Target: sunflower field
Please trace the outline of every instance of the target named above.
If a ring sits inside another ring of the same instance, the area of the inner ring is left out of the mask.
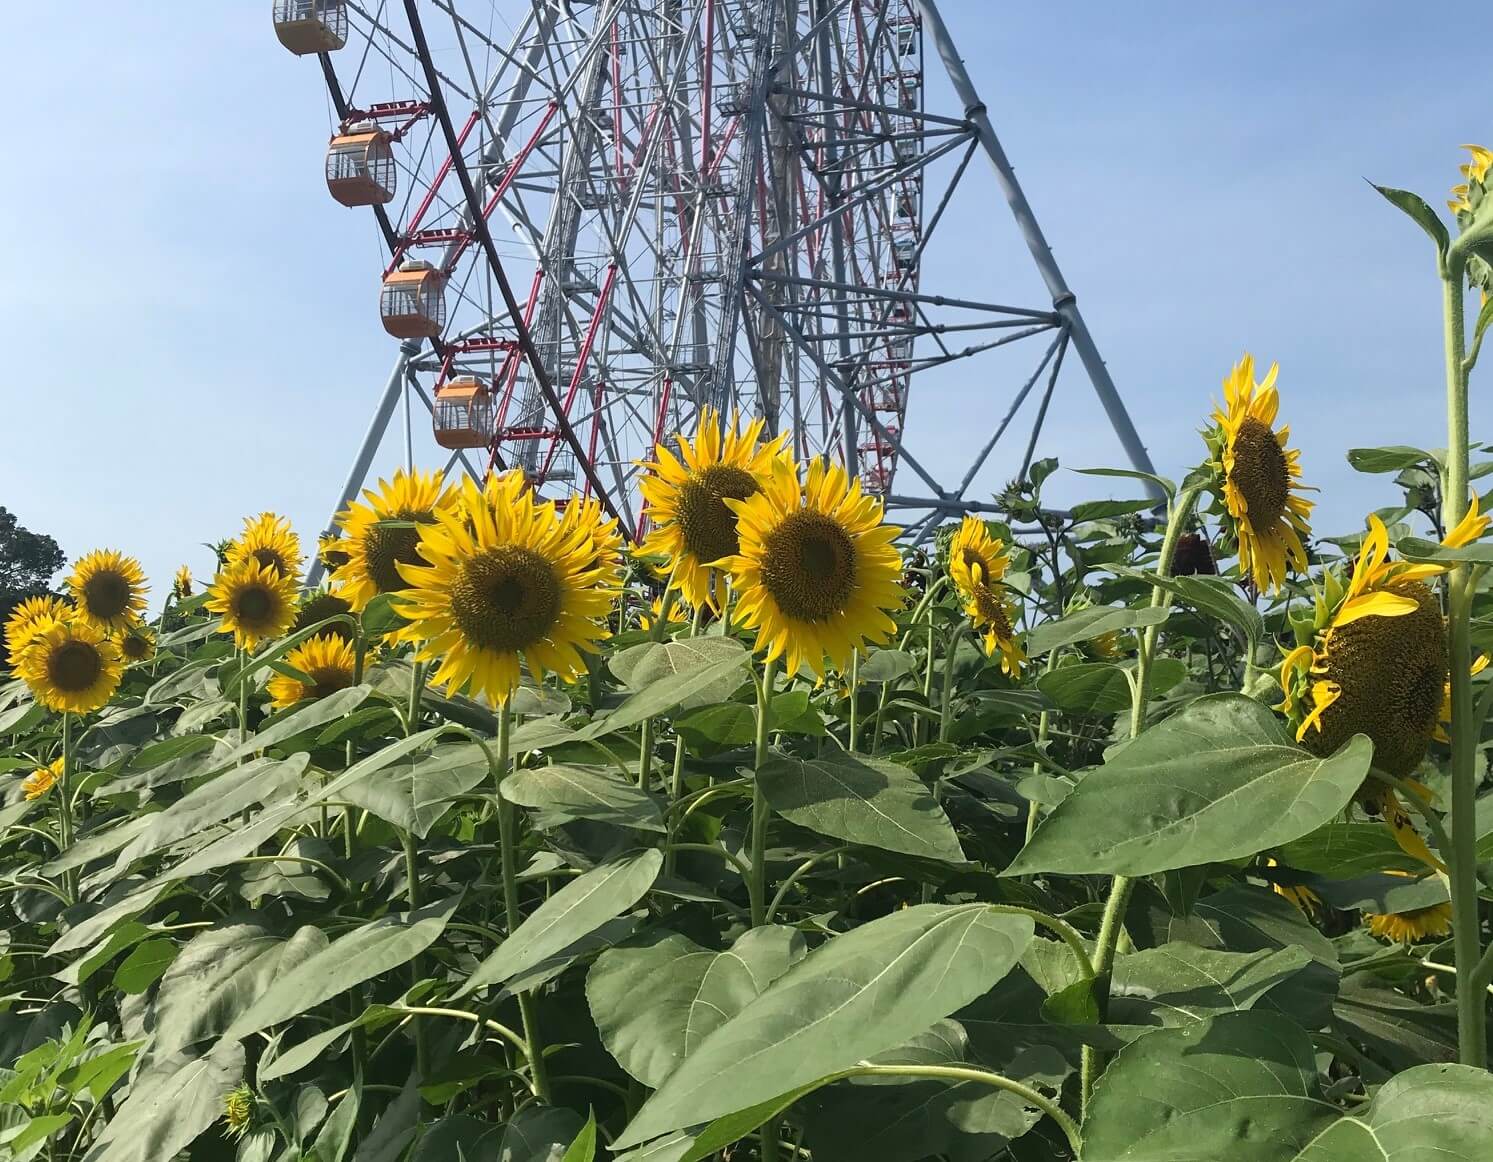
[[[926,549],[904,549],[876,500],[834,462],[802,462],[761,424],[708,414],[645,465],[651,535],[630,547],[593,499],[542,500],[519,472],[455,481],[408,469],[368,491],[316,547],[331,582],[308,591],[300,537],[274,512],[248,518],[202,585],[185,568],[154,597],[137,561],[112,547],[79,558],[61,595],[28,599],[7,621],[0,711],[0,1160],[281,1162],[910,1161],[1487,1162],[1493,1155],[1487,1014],[1493,982],[1493,792],[1487,782],[1493,546],[1475,483],[1493,470],[1467,432],[1468,384],[1490,321],[1493,153],[1475,148],[1451,206],[1455,230],[1414,194],[1382,188],[1434,246],[1445,306],[1448,448],[1352,448],[1377,508],[1336,536],[1314,526],[1310,468],[1290,446],[1288,377],[1245,356],[1228,371],[1211,415],[1201,390],[1199,464],[1179,481],[1088,468],[1097,490],[1136,493],[1056,511],[1042,502],[1056,462],[1038,462],[979,516],[950,519]]]

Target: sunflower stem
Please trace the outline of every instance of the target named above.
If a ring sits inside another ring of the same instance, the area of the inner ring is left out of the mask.
[[[59,854],[64,853],[72,846],[73,838],[72,782],[75,762],[74,755],[75,742],[72,727],[73,714],[64,712],[62,718],[63,769],[58,790],[58,810]],[[63,891],[69,905],[77,901],[77,868],[69,868],[63,875]]]
[[[1482,952],[1477,876],[1475,799],[1477,791],[1476,750],[1480,725],[1473,718],[1470,624],[1473,584],[1468,564],[1454,566],[1448,581],[1449,660],[1452,712],[1451,735],[1451,825],[1450,880],[1455,964],[1463,969],[1480,966]],[[1464,258],[1454,248],[1441,262],[1447,395],[1448,444],[1443,501],[1443,524],[1448,531],[1456,527],[1468,510],[1469,452],[1468,369],[1465,363]],[[1459,1059],[1464,1065],[1486,1067],[1486,1003],[1476,970],[1457,973]]]
[[[947,645],[940,708],[938,742],[947,742],[952,724],[950,713],[951,708],[955,662],[958,649],[969,627],[968,619],[963,619],[955,628]]]
[[[366,643],[361,616],[356,619],[354,628],[355,638],[355,658],[353,683],[356,687],[363,682],[366,650]],[[350,803],[343,807],[344,837],[343,835],[344,857],[350,861],[355,855],[356,843],[356,830],[354,816],[354,808]],[[352,766],[354,758],[354,740],[349,736],[344,747],[345,769]]]
[[[1123,927],[1123,918],[1135,883],[1129,876],[1117,875],[1113,879],[1095,944],[1093,963],[1095,975],[1095,998],[1101,1021],[1106,1019],[1109,996],[1110,975]],[[1159,624],[1146,627],[1139,643],[1133,692],[1130,738],[1139,737],[1145,727],[1152,661],[1159,636]],[[1194,487],[1181,492],[1172,504],[1156,567],[1158,578],[1169,578],[1178,541],[1189,522],[1202,489]],[[1087,1112],[1095,1083],[1104,1066],[1104,1056],[1097,1048],[1085,1045],[1082,1051],[1080,1094],[1081,1112]],[[1169,603],[1169,593],[1162,585],[1152,587],[1151,608],[1165,608]]]
[[[851,655],[851,667],[849,679],[848,739],[847,752],[854,754],[857,749],[858,722],[857,717],[857,703],[859,687],[859,649],[853,649]]]
[[[497,756],[488,756],[492,767],[500,833],[500,866],[505,916],[509,937],[520,926],[522,919],[518,904],[517,868],[518,821],[515,806],[503,797],[501,788],[510,768],[511,738],[511,710],[506,699],[498,708],[498,739]],[[518,1000],[526,1049],[529,1060],[533,1090],[542,1101],[549,1102],[550,1092],[544,1056],[544,1045],[539,1029],[536,1009],[531,992],[526,990],[518,994]]]
[[[683,795],[683,770],[686,751],[683,736],[676,734],[675,743],[675,751],[670,786],[670,802],[671,806],[680,802]],[[664,876],[672,875],[676,862],[676,857],[673,844],[666,845],[663,869]]]
[[[640,729],[637,777],[639,788],[646,791],[649,785],[651,772],[651,760],[654,738],[654,721],[651,717],[642,722]]]
[[[776,659],[766,661],[757,690],[757,717],[754,756],[754,774],[751,831],[751,863],[748,883],[752,926],[760,926],[766,921],[766,878],[765,853],[771,809],[762,790],[760,773],[766,762],[771,724],[771,702],[777,667]]]
[[[409,910],[413,914],[421,905],[421,889],[416,844],[412,832],[401,829],[400,834],[404,855]],[[424,664],[415,660],[412,668],[406,727],[406,737],[418,730],[419,707],[424,683]],[[428,1044],[424,1026],[416,1021],[414,1031],[416,1050],[417,1071],[422,1078],[428,1077]],[[424,973],[421,959],[418,955],[410,961],[412,991],[420,984]]]
[[[238,713],[240,732],[240,743],[246,741],[248,736],[248,684],[243,678],[243,674],[248,662],[248,651],[240,646],[237,653],[239,666],[236,676],[238,687]],[[240,766],[244,760],[240,759]]]

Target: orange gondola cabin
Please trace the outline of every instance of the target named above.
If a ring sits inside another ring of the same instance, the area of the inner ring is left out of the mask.
[[[391,202],[397,190],[397,173],[389,135],[371,122],[363,122],[332,138],[326,158],[326,177],[329,191],[335,200],[347,207],[362,207]]]
[[[440,335],[445,325],[444,277],[439,270],[426,262],[410,262],[385,277],[380,298],[380,313],[384,328],[393,337],[405,339],[433,338]]]
[[[495,423],[495,400],[488,388],[474,377],[457,377],[437,388],[434,402],[433,425],[435,441],[442,447],[453,450],[486,447],[492,439]]]
[[[273,11],[274,26],[277,37],[285,48],[299,56],[335,51],[345,46],[348,35],[348,14],[345,0],[275,0]]]

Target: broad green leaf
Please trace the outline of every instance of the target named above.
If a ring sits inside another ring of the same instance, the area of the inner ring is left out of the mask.
[[[895,680],[911,672],[915,667],[916,663],[912,654],[900,649],[879,649],[871,653],[858,664],[857,677],[861,682],[880,684]]]
[[[366,684],[341,690],[282,716],[262,730],[252,735],[213,765],[213,770],[222,770],[244,758],[277,745],[306,732],[317,731],[351,713],[368,697],[370,690]]]
[[[1290,842],[1328,822],[1348,804],[1368,773],[1373,746],[1366,737],[1356,736],[1329,758],[1320,759],[1293,744],[1271,709],[1238,693],[1203,697],[1127,745],[1104,765],[1085,774],[1073,791],[1040,824],[1036,833],[1003,875],[1042,873],[1142,875],[1243,857]]]
[[[902,1043],[989,989],[1011,969],[1032,937],[1033,925],[1027,917],[995,913],[983,904],[919,905],[892,913],[830,940],[780,977],[742,1011],[709,1034],[647,1102],[614,1144],[618,1148],[635,1145],[672,1130],[714,1119],[778,1097]]]
[[[306,924],[285,940],[255,924],[231,923],[202,931],[188,943],[163,976],[153,1004],[154,1050],[159,1053],[173,1052],[222,1033],[281,977],[305,960],[328,947],[328,939],[319,928]]]
[[[1391,1078],[1379,1089],[1368,1108],[1333,1124],[1297,1155],[1292,1162],[1485,1162],[1493,1152],[1493,1077],[1485,1070],[1457,1064],[1416,1066]]]
[[[1408,561],[1451,565],[1466,563],[1486,565],[1493,564],[1493,541],[1477,541],[1459,548],[1448,547],[1437,542],[1417,537],[1404,537],[1397,541],[1395,547],[1402,558]]]
[[[231,1023],[222,1035],[221,1041],[236,1041],[294,1017],[364,981],[402,965],[429,947],[444,929],[461,898],[459,894],[407,913],[393,913],[358,927],[275,977],[274,983]]]
[[[545,812],[562,820],[588,819],[646,831],[664,832],[662,814],[657,801],[633,782],[609,770],[565,764],[517,770],[506,776],[501,787],[502,797],[518,805]]]
[[[1418,878],[1376,873],[1344,880],[1318,880],[1313,882],[1312,889],[1334,908],[1345,911],[1361,910],[1384,914],[1412,911],[1445,903],[1449,898],[1447,883],[1442,877],[1433,874]]]
[[[483,748],[475,742],[437,743],[427,754],[412,756],[343,788],[340,797],[421,838],[427,837],[432,827],[452,809],[454,800],[489,778],[490,766]]]
[[[1424,450],[1407,446],[1386,446],[1382,447],[1350,448],[1347,453],[1347,459],[1351,466],[1361,472],[1372,474],[1396,473],[1412,467],[1436,463],[1436,459],[1431,453]]]
[[[410,1162],[455,1162],[459,1159],[479,1162],[563,1162],[571,1143],[582,1129],[578,1115],[568,1108],[529,1106],[519,1111],[507,1124],[498,1124],[461,1114],[446,1116],[429,1125],[410,1157]]]
[[[727,702],[698,708],[679,715],[675,720],[675,728],[684,739],[692,753],[710,753],[751,744],[755,741],[756,706],[737,702]]]
[[[159,938],[145,941],[135,947],[115,971],[112,983],[125,994],[139,994],[144,992],[164,974],[178,954],[178,944],[169,938]]]
[[[655,848],[643,852],[619,856],[570,881],[535,910],[473,973],[457,995],[462,997],[488,985],[502,984],[580,939],[640,901],[656,880],[662,864],[662,853]]]
[[[1152,574],[1147,579],[1171,592],[1174,597],[1202,613],[1217,617],[1236,630],[1247,643],[1257,643],[1263,639],[1265,632],[1264,619],[1256,607],[1240,597],[1234,583],[1226,578],[1200,575],[1159,578]]]
[[[867,846],[954,863],[964,863],[964,855],[949,819],[922,779],[906,768],[885,760],[846,753],[827,752],[821,759],[771,758],[757,771],[757,780],[773,809],[791,822],[827,836]]]
[[[1107,1021],[1112,1024],[1178,1026],[1226,1012],[1251,1009],[1263,997],[1313,963],[1310,953],[1298,948],[1251,952],[1236,952],[1208,949],[1181,943],[1170,943],[1117,958],[1115,966]]]
[[[56,1132],[74,1121],[76,1115],[70,1112],[59,1114],[46,1114],[29,1117],[23,1126],[16,1127],[21,1131],[9,1139],[0,1131],[0,1145],[6,1149],[8,1158],[28,1159],[35,1156],[30,1150],[53,1136]]]
[[[1439,254],[1445,255],[1449,245],[1449,236],[1446,226],[1438,215],[1420,196],[1405,190],[1374,184],[1374,189],[1418,224],[1437,246]]]
[[[371,1131],[363,1140],[352,1162],[404,1162],[408,1145],[420,1128],[421,1100],[417,1077],[412,1073],[399,1094],[380,1114]]]
[[[1170,614],[1164,607],[1146,607],[1135,609],[1111,606],[1091,606],[1056,620],[1045,622],[1033,628],[1027,635],[1026,651],[1029,657],[1038,657],[1054,649],[1090,640],[1110,632],[1140,628],[1163,623]]]
[[[1287,1162],[1338,1114],[1318,1093],[1314,1048],[1308,1036],[1294,1024],[1275,1014],[1240,1012],[1149,1034],[1122,1049],[1098,1082],[1083,1129],[1083,1162],[1202,1162],[1211,1158],[1231,1162]]]
[[[594,1162],[597,1136],[594,1111],[590,1111],[585,1124],[565,1152],[561,1162]]]
[[[1196,901],[1189,918],[1173,921],[1170,938],[1179,939],[1179,929],[1193,943],[1243,952],[1294,947],[1303,947],[1316,962],[1336,971],[1340,963],[1336,947],[1311,924],[1296,906],[1272,890],[1245,884],[1235,884]],[[1199,929],[1207,933],[1206,937],[1199,937]]]
[[[86,1156],[86,1162],[160,1162],[173,1157],[222,1116],[224,1098],[243,1078],[244,1050],[239,1043],[220,1044],[203,1057],[180,1052],[159,1057],[132,1084],[128,1099],[120,1106]]]
[[[634,692],[640,692],[659,682],[681,678],[710,668],[722,662],[740,658],[745,651],[741,643],[730,637],[696,637],[667,642],[646,642],[622,651],[608,660],[608,667]],[[723,701],[742,683],[733,680],[729,670],[713,684],[695,688],[676,702],[683,710]]]
[[[1100,467],[1102,468],[1072,469],[1078,474],[1104,477],[1127,478],[1142,480],[1150,486],[1153,496],[1158,498],[1163,495],[1169,498],[1175,494],[1176,486],[1170,479],[1142,471],[1127,469]]]
[[[312,1156],[316,1162],[342,1162],[346,1156],[356,1130],[358,1114],[361,1107],[362,1095],[361,1082],[356,1078],[320,1129],[312,1148]]]
[[[1279,863],[1286,867],[1335,879],[1348,878],[1390,870],[1418,872],[1425,871],[1424,864],[1406,855],[1395,840],[1391,829],[1382,822],[1330,822],[1280,848],[1278,855]]]
[[[1040,674],[1036,681],[1037,688],[1058,708],[1072,713],[1111,714],[1129,711],[1133,700],[1133,672],[1109,663],[1081,663],[1065,666]]]
[[[728,696],[747,679],[742,672],[752,656],[742,647],[722,652],[723,656],[695,669],[658,678],[633,695],[618,708],[596,719],[575,734],[578,739],[593,739],[637,725],[649,718],[668,712],[682,705],[689,706],[719,702]],[[668,646],[683,645],[688,641],[730,642],[734,646],[740,646],[733,639],[709,638],[670,642]]]
[[[587,974],[586,989],[589,1008],[605,1046],[630,1075],[655,1089],[709,1033],[741,1010],[804,955],[803,937],[796,930],[776,925],[747,930],[727,952],[713,952],[676,933],[654,933],[630,946],[615,947],[601,954]]]
[[[129,1072],[144,1041],[135,1041],[113,1046],[81,1061],[64,1071],[57,1079],[57,1085],[73,1096],[87,1092],[94,1101],[100,1101],[119,1079]]]
[[[1457,1020],[1454,1003],[1426,1004],[1394,991],[1367,983],[1364,973],[1345,977],[1333,1009],[1335,1025],[1355,1043],[1364,1045],[1389,1064],[1391,1069],[1406,1069],[1425,1062],[1451,1062],[1456,1060],[1458,1049]]]
[[[1123,500],[1100,500],[1076,503],[1069,511],[1069,518],[1074,524],[1129,515],[1153,508],[1156,504],[1155,499],[1145,499]]]

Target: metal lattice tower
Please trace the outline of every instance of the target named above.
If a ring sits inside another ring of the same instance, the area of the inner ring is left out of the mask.
[[[595,494],[635,537],[647,526],[637,493],[638,461],[673,430],[691,431],[702,406],[766,417],[769,430],[790,431],[796,453],[838,455],[921,537],[949,512],[989,509],[968,491],[1029,396],[1038,392],[1017,477],[1029,466],[1066,353],[1074,349],[1134,467],[1154,470],[932,0],[275,0],[276,31],[294,52],[318,55],[336,116],[327,178],[339,202],[373,206],[385,247],[384,326],[404,341],[338,506],[356,495],[401,398],[430,408],[438,438],[469,471],[520,466],[550,495]],[[976,181],[986,183],[992,213],[1007,205],[1052,302],[1030,309],[943,292],[923,276],[931,248],[969,244],[940,229],[956,187]],[[969,363],[1030,338],[1033,354],[983,421],[991,434],[956,477],[940,449],[909,446],[907,416],[939,404],[922,386],[931,372]],[[929,108],[929,68],[946,72],[954,108]]]

